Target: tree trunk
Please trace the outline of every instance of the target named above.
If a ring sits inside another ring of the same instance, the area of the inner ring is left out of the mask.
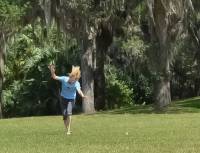
[[[153,69],[155,70],[156,74],[156,78],[157,78],[154,84],[155,106],[157,109],[161,110],[171,102],[170,85],[170,64],[172,61],[173,53],[173,49],[172,45],[180,34],[183,28],[182,27],[182,22],[184,15],[184,1],[182,0],[177,1],[169,0],[147,0],[150,15],[151,37],[152,44],[153,44],[155,48],[153,49],[154,53],[152,60],[154,64]]]
[[[93,66],[94,68],[93,61],[93,53],[95,49],[94,41],[93,37],[92,39],[88,38],[90,37],[90,34],[88,34],[83,38],[82,43],[82,50],[81,61],[81,65],[82,73],[81,71],[82,81],[82,90],[85,95],[88,96],[87,98],[83,99],[83,112],[88,114],[93,113],[95,112],[94,105],[94,79]]]
[[[170,68],[170,56],[168,55],[168,51],[165,45],[161,45],[157,48],[156,52],[158,58],[157,61],[158,62],[156,68],[156,70],[157,74],[156,79],[154,82],[154,90],[155,102],[155,106],[156,110],[161,110],[166,106],[167,106],[171,103],[171,99],[170,82],[170,73],[171,75]]]
[[[155,106],[156,110],[161,110],[171,102],[170,85],[170,77],[169,79],[170,73],[170,67],[169,69],[170,57],[169,55],[170,47],[167,51],[167,39],[168,35],[167,31],[168,25],[168,20],[166,15],[166,11],[161,1],[162,0],[155,0],[152,12],[153,14],[152,32],[151,33],[153,42],[158,41],[159,43],[154,49],[154,55],[152,59],[150,60],[154,61],[154,68],[156,72],[156,79],[154,82],[154,94]]]
[[[95,78],[95,107],[97,110],[101,110],[105,109],[105,82],[104,67],[105,55],[107,51],[109,46],[112,42],[112,34],[110,29],[109,28],[109,24],[105,23],[100,23],[99,25],[99,29],[97,33],[96,40],[96,61]]]
[[[198,21],[197,17],[195,15],[195,20],[192,22],[194,22],[192,27],[191,24],[188,28],[188,31],[191,36],[191,37],[193,41],[196,46],[196,52],[194,61],[195,59],[197,63],[197,70],[196,68],[197,73],[195,81],[195,92],[196,96],[200,96],[200,38],[199,34],[200,30],[200,26],[197,21]]]
[[[2,94],[3,88],[3,80],[4,64],[5,56],[6,46],[5,37],[3,33],[0,33],[0,46],[1,44],[0,49],[0,119],[3,118],[2,106],[3,102]]]
[[[3,100],[2,95],[2,88],[3,82],[3,78],[1,76],[0,81],[0,119],[4,118],[3,117],[2,106],[3,101],[1,100]]]
[[[155,106],[156,110],[162,110],[164,107],[169,105],[171,101],[170,85],[170,79],[167,79],[167,77],[165,77],[159,80],[155,81],[154,86]]]
[[[196,58],[197,62],[197,66],[198,64],[196,71],[197,71],[197,75],[195,81],[195,90],[196,96],[200,96],[200,50],[199,48],[196,56],[197,60]],[[198,47],[200,48],[199,44]]]

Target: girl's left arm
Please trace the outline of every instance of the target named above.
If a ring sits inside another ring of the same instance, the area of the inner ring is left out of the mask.
[[[79,94],[82,98],[86,98],[86,97],[83,93],[81,89],[79,89],[77,90]]]

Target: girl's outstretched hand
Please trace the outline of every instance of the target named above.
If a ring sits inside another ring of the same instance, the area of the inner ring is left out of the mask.
[[[55,72],[55,65],[52,64],[47,67],[49,68],[51,72]]]
[[[85,96],[81,97],[87,99],[88,98],[92,98],[94,96],[87,96],[83,95]]]
[[[82,98],[87,98],[89,97],[84,95]]]

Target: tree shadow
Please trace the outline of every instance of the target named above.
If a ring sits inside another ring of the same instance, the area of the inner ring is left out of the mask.
[[[100,112],[96,113],[98,114],[100,113],[107,114],[114,114],[112,115],[119,114],[176,114],[193,113],[200,113],[200,97],[196,97],[192,98],[183,100],[173,101],[169,106],[165,108],[161,111],[156,111],[153,106],[154,105],[136,105],[129,107],[125,107],[117,109],[104,111]]]
[[[125,107],[117,109],[109,110],[100,112],[98,113],[109,114],[114,114],[112,115],[117,114],[150,114],[154,113],[154,109],[153,109],[152,105],[147,105],[145,106],[141,105],[137,105],[135,106]]]
[[[176,105],[182,107],[189,107],[196,108],[200,108],[200,97],[195,97],[195,98],[184,100],[183,100],[176,102]]]

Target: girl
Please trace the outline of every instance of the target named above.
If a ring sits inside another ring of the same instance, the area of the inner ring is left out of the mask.
[[[78,92],[82,98],[86,98],[86,97],[81,90],[80,84],[78,80],[80,79],[80,67],[78,66],[72,66],[72,70],[69,76],[56,76],[55,71],[55,67],[54,65],[50,65],[49,68],[51,72],[51,75],[54,80],[56,80],[60,81],[62,85],[61,92],[61,108],[63,116],[64,124],[66,128],[67,132],[67,135],[70,135],[71,133],[70,129],[72,117],[72,109],[75,103],[76,95],[76,91],[78,91]]]

